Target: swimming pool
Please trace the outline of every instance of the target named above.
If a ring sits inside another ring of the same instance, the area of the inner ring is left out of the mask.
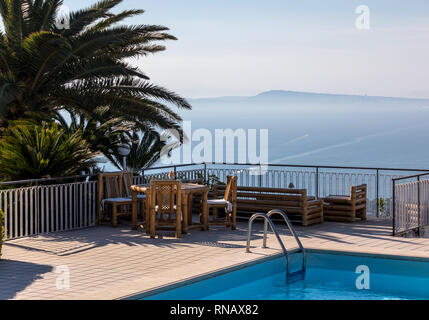
[[[285,267],[286,263],[284,258],[280,257],[234,271],[219,275],[194,283],[182,283],[179,287],[163,289],[136,297],[136,299],[147,300],[363,300],[389,300],[393,299],[408,300],[424,300],[429,299],[429,262],[375,257],[313,252],[308,254],[307,261],[308,266],[305,279],[286,283]],[[300,260],[300,255],[295,255],[290,264],[299,268]]]

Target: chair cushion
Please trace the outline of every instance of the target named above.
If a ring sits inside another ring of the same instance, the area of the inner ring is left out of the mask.
[[[210,199],[212,200],[207,200],[207,203],[210,205],[226,205],[224,206],[228,205],[229,202],[223,199]]]
[[[329,199],[334,200],[350,200],[350,197],[349,196],[341,195],[332,195],[327,197],[324,199],[331,200]]]
[[[233,208],[232,207],[232,203],[227,201],[223,199],[214,199],[210,200],[207,200],[207,204],[209,205],[220,206],[225,206],[225,210],[228,212],[232,212]]]
[[[138,194],[137,197],[138,200],[146,199],[146,195],[144,194]],[[128,199],[132,199],[132,196],[129,196]]]
[[[131,204],[132,202],[130,198],[109,198],[101,201],[101,205],[104,211],[105,209],[105,205],[106,203],[109,204],[124,203]]]
[[[130,202],[130,198],[112,198],[108,199],[105,199],[101,202],[106,203],[113,203],[126,202]]]

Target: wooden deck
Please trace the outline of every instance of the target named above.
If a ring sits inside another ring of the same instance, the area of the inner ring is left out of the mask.
[[[5,242],[3,258],[0,262],[0,299],[116,299],[217,271],[279,253],[279,247],[272,235],[268,243],[271,249],[262,249],[262,224],[255,225],[252,254],[245,253],[247,225],[239,222],[237,231],[233,232],[222,227],[212,228],[210,232],[195,230],[181,239],[175,239],[174,234],[164,233],[162,239],[151,239],[142,232],[131,231],[127,225],[115,230],[109,226],[53,234]],[[306,228],[296,227],[304,245],[307,249],[390,255],[429,260],[429,239],[392,238],[390,221],[371,220],[354,224],[340,223],[327,223]],[[70,288],[57,288],[57,283],[65,270],[70,270]],[[287,235],[285,229],[279,228],[287,247],[295,246],[291,237]]]

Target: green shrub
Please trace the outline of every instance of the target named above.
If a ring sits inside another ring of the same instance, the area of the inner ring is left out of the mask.
[[[50,123],[44,122],[40,124],[34,122],[21,120],[23,121],[11,122],[9,128],[3,133],[3,137],[0,141],[0,176],[5,180],[16,180],[35,179],[79,175],[83,171],[88,172],[95,164],[96,153],[91,152],[87,143],[80,132],[68,133],[55,122]]]
[[[0,208],[0,260],[1,258],[2,248],[2,244],[4,236],[4,214],[2,210]]]

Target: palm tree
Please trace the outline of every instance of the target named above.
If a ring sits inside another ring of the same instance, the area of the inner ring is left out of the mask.
[[[131,147],[130,148],[130,153],[127,157],[127,168],[123,168],[123,157],[116,153],[114,154],[113,159],[110,159],[113,164],[120,170],[131,170],[139,173],[156,163],[160,159],[163,149],[170,151],[178,145],[170,144],[162,139],[159,133],[155,131],[145,132],[140,138],[137,134],[133,134]]]
[[[58,110],[66,109],[78,114],[92,111],[99,107],[108,107],[112,117],[119,117],[135,123],[136,129],[143,131],[151,130],[155,128],[178,128],[181,118],[171,107],[190,109],[188,102],[173,92],[151,83],[147,75],[126,61],[166,49],[158,42],[177,39],[168,33],[168,28],[156,25],[117,25],[124,19],[141,14],[143,10],[128,10],[115,14],[110,11],[123,0],[102,0],[88,8],[72,12],[68,18],[69,29],[59,29],[56,24],[58,8],[62,5],[62,0],[0,0],[0,13],[5,30],[0,32],[0,128],[7,128],[9,121],[36,115],[51,119]]]
[[[5,132],[0,144],[0,178],[7,180],[16,180],[71,176],[80,174],[83,171],[89,171],[95,164],[94,158],[96,154],[92,152],[83,137],[81,131],[77,131],[73,133],[68,133],[55,122],[38,124],[32,121],[13,121]]]

